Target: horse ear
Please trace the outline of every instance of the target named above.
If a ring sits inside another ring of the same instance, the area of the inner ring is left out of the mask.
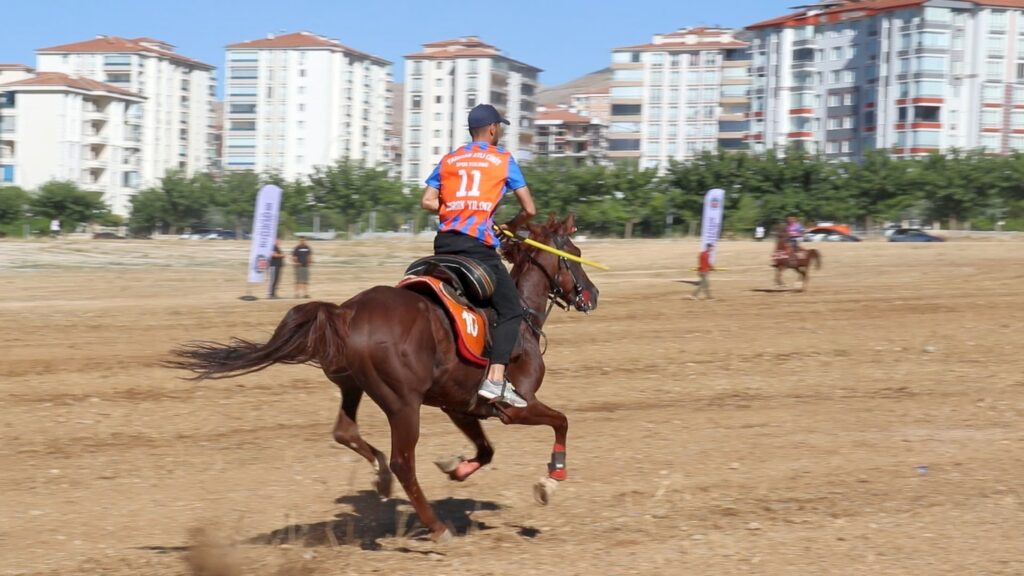
[[[568,215],[562,223],[562,229],[563,233],[567,235],[571,235],[575,233],[577,229],[575,223],[575,219],[576,217],[574,213],[569,213]]]
[[[558,221],[556,213],[552,211],[553,212],[549,212],[549,216],[547,224],[547,226],[551,226],[555,225],[559,222]]]

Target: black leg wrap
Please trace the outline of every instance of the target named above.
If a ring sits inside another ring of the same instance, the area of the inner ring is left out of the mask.
[[[551,456],[551,460],[548,465],[549,473],[554,471],[559,470],[565,469],[566,465],[566,452],[552,452]]]

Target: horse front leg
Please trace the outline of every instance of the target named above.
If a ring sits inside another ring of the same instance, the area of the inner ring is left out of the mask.
[[[534,425],[544,425],[551,426],[555,434],[555,439],[548,468],[548,475],[537,482],[534,486],[534,497],[542,504],[548,504],[556,489],[559,482],[566,480],[567,476],[566,456],[568,421],[565,415],[532,397],[526,407],[521,409],[509,408],[501,409],[501,420],[507,424]]]
[[[780,264],[775,267],[775,285],[780,288],[784,286],[782,279],[783,268]]]
[[[468,460],[460,456],[434,462],[452,480],[462,482],[475,472],[492,461],[494,450],[483,430],[480,420],[476,416],[453,412],[445,412],[452,421],[473,443],[476,449],[475,458]]]

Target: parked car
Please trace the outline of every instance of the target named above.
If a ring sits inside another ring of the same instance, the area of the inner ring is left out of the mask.
[[[888,236],[889,242],[941,242],[945,241],[943,238],[929,234],[923,230],[908,228],[901,228],[892,231]]]
[[[125,237],[109,231],[104,231],[102,232],[97,232],[93,234],[93,239],[112,239],[116,240],[125,239]]]
[[[803,241],[808,242],[826,241],[831,242],[860,242],[859,238],[851,234],[842,232],[834,227],[815,227],[806,231],[802,239]]]

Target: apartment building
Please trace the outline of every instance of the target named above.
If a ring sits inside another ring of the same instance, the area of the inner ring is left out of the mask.
[[[276,171],[288,179],[311,175],[316,167],[332,164],[339,159],[346,158],[372,166],[386,164],[390,159],[388,134],[391,115],[391,62],[348,47],[335,40],[309,32],[296,32],[228,45],[226,52],[224,170]]]
[[[835,159],[857,158],[871,148],[891,149],[897,156],[916,156],[953,148],[980,149],[994,153],[1024,152],[1024,3],[999,0],[836,0],[803,7],[798,12],[750,26],[754,81],[751,116],[751,140],[755,149],[797,147]]]
[[[611,107],[611,97],[607,89],[601,92],[594,92],[574,94],[570,95],[569,100],[569,107],[580,115],[598,119],[602,122],[607,123],[610,117]]]
[[[51,72],[40,72],[0,85],[0,184],[12,184],[30,191],[51,180],[65,180],[75,182],[84,189],[103,193],[103,199],[115,214],[126,216],[130,213],[130,200],[139,186],[143,97],[118,87],[81,77]]]
[[[510,58],[494,46],[485,43],[474,36],[424,44],[421,52],[405,56],[404,108],[404,124],[402,142],[402,179],[411,184],[421,184],[429,175],[442,156],[468,140],[467,113],[477,104],[486,103],[494,105],[509,121],[502,144],[521,162],[528,161],[534,152],[534,124],[539,68]]]
[[[36,71],[29,66],[21,64],[0,64],[0,84],[11,82],[29,77]]]
[[[685,160],[706,151],[746,149],[750,82],[748,45],[733,30],[716,28],[683,28],[671,33],[655,35],[650,43],[612,49],[611,113],[608,134],[610,160],[636,159],[644,167],[664,168],[670,160]]]
[[[214,115],[212,108],[216,84],[213,66],[178,54],[170,43],[150,38],[124,38],[113,36],[99,36],[94,39],[37,50],[37,70],[41,72],[57,72],[99,81],[144,97],[145,101],[141,106],[141,124],[140,187],[154,186],[168,170],[182,170],[188,174],[207,171],[215,165]]]
[[[576,165],[600,164],[604,161],[607,151],[606,127],[599,118],[582,115],[570,107],[559,106],[554,108],[542,107],[538,109],[535,121],[536,130],[535,149],[535,157],[562,158],[569,159]]]

